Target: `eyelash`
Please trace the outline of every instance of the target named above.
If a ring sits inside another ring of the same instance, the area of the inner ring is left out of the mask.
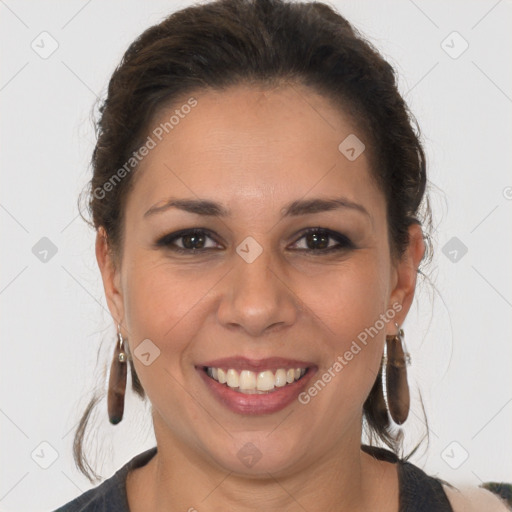
[[[158,247],[166,247],[177,253],[190,255],[202,253],[212,250],[219,250],[210,248],[196,249],[186,249],[175,246],[173,242],[188,235],[200,234],[198,235],[206,235],[213,240],[212,234],[209,230],[200,228],[193,228],[184,230],[177,232],[168,234],[159,239],[155,245]],[[309,228],[302,233],[301,237],[297,239],[296,243],[307,235],[316,234],[325,235],[338,242],[337,246],[330,247],[326,249],[299,249],[299,251],[310,253],[318,253],[323,255],[344,250],[350,250],[356,248],[351,240],[343,234],[323,228]]]

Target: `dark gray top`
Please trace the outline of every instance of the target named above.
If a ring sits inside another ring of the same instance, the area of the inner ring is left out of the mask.
[[[434,477],[429,476],[419,468],[408,462],[400,460],[393,452],[385,449],[363,445],[362,450],[378,459],[398,463],[399,489],[399,512],[454,512],[442,487],[443,481]],[[137,455],[124,465],[112,476],[96,487],[87,491],[73,500],[53,512],[130,512],[128,504],[126,489],[126,477],[129,470],[145,465],[157,452],[157,446]]]

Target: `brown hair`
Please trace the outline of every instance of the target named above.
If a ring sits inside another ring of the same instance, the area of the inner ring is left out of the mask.
[[[308,85],[344,109],[369,143],[372,174],[386,197],[389,241],[393,257],[400,258],[409,243],[408,228],[412,222],[427,225],[430,231],[432,221],[426,188],[426,164],[418,126],[398,90],[394,69],[358,31],[329,5],[319,2],[288,2],[284,0],[217,0],[203,4],[196,4],[174,13],[141,34],[130,46],[110,79],[107,96],[101,104],[96,125],[97,141],[92,157],[93,174],[88,191],[88,206],[94,228],[104,227],[114,261],[121,262],[123,242],[123,216],[127,196],[134,183],[136,165],[112,186],[105,186],[131,158],[147,137],[151,121],[164,108],[193,93],[207,88],[220,90],[243,83],[271,87],[286,82]],[[380,372],[363,408],[367,432],[371,439],[378,438],[396,451],[398,438],[390,429],[387,416],[376,405],[380,379]],[[83,452],[84,434],[92,408],[100,401],[96,395],[88,405],[75,432],[74,455],[76,465],[91,482],[92,471]],[[145,395],[130,357],[133,390],[143,399]],[[427,245],[427,254],[431,256],[431,247]]]

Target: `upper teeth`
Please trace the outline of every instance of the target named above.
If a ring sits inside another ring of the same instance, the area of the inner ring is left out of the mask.
[[[307,368],[283,369],[279,369],[275,371],[275,375],[271,370],[267,370],[259,372],[255,372],[248,370],[243,370],[239,372],[234,369],[223,370],[222,368],[207,367],[207,374],[215,380],[222,384],[226,384],[231,388],[239,388],[238,390],[242,392],[255,392],[259,391],[266,392],[273,390],[276,387],[282,387],[297,380],[305,374]]]

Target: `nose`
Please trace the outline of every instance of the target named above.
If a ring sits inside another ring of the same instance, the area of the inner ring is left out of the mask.
[[[300,309],[301,300],[294,292],[291,279],[284,269],[271,254],[269,250],[265,250],[253,261],[249,263],[236,253],[234,260],[234,265],[223,283],[222,296],[217,313],[219,322],[228,329],[238,329],[253,337],[259,337],[273,331],[283,329],[295,322]]]

